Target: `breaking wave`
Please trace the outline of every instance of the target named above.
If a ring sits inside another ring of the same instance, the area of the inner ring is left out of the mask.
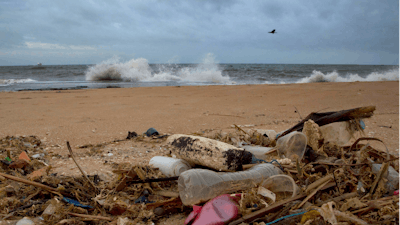
[[[132,59],[127,62],[120,62],[119,58],[115,57],[89,68],[86,72],[86,80],[93,81],[114,81],[137,82],[177,81],[190,82],[224,83],[225,84],[230,83],[230,77],[222,75],[222,70],[215,61],[214,54],[208,53],[201,63],[192,67],[188,67],[173,69],[175,67],[160,65],[157,72],[154,72],[149,65],[148,61],[144,58]]]
[[[374,81],[398,81],[399,79],[399,71],[398,69],[394,69],[384,72],[373,72],[367,75],[366,77],[362,77],[357,74],[349,74],[344,77],[339,75],[336,71],[331,72],[325,74],[319,71],[314,70],[310,76],[308,77],[303,78],[296,82],[297,83],[303,83],[326,82],[352,82],[359,81],[363,82]]]
[[[0,79],[0,86],[5,86],[14,84],[25,83],[33,83],[38,81],[28,78],[26,79]]]

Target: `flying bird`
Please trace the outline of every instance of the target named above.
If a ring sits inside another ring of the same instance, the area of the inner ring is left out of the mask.
[[[267,33],[270,33],[274,34],[275,33],[275,29],[270,32]]]

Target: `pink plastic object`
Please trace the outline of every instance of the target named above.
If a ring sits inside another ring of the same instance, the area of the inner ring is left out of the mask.
[[[213,199],[208,202],[202,207],[197,206],[193,206],[193,210],[185,221],[184,224],[186,225],[191,223],[189,222],[194,221],[191,225],[221,225],[225,224],[229,222],[238,216],[239,208],[234,200],[235,198],[227,194],[224,194]]]
[[[397,191],[394,191],[394,195],[399,195],[399,190],[395,190]]]

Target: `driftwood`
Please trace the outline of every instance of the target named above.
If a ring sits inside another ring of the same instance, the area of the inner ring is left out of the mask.
[[[277,137],[276,140],[285,135],[290,133],[294,131],[302,131],[305,122],[311,119],[312,120],[320,126],[336,122],[347,121],[356,119],[361,118],[368,118],[372,116],[373,112],[376,108],[375,106],[368,106],[366,107],[362,107],[346,110],[332,112],[318,113],[312,113],[310,114],[296,125],[289,129],[284,132]]]
[[[248,152],[227,143],[203,137],[190,135],[175,134],[168,137],[167,142],[170,146],[171,153],[176,155],[177,158],[183,159],[189,163],[208,167],[218,171],[233,172],[243,170],[242,165],[251,163],[252,153]]]

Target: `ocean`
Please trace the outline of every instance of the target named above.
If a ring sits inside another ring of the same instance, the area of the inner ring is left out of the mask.
[[[62,65],[0,66],[0,91],[45,90],[78,89],[114,88],[162,86],[216,85],[270,84],[310,83],[315,82],[346,82],[399,81],[399,65],[348,65],[294,64],[226,64],[216,63],[212,57],[206,57],[202,63],[196,64],[150,64],[146,59],[140,58],[122,62],[117,57],[94,65]]]

